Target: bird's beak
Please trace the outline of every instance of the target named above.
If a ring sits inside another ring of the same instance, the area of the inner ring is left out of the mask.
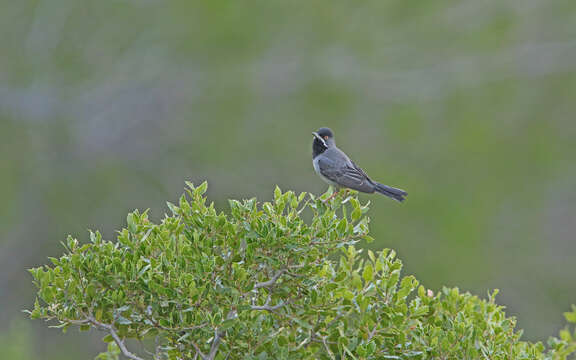
[[[326,148],[328,147],[324,139],[316,132],[312,132],[312,133],[316,139],[317,139],[322,142],[322,143]]]

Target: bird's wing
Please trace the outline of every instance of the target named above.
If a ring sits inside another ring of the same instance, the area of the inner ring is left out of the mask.
[[[371,183],[371,179],[369,177],[362,168],[358,167],[352,160],[350,160],[353,166],[356,170],[357,171],[367,178]]]
[[[338,167],[335,162],[323,157],[318,160],[318,166],[322,175],[328,179],[341,186],[365,192],[374,192],[374,186],[366,174],[361,169],[354,165],[345,164]]]

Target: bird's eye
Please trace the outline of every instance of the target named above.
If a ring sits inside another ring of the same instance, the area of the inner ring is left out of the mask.
[[[324,139],[327,140],[329,139],[329,136],[324,136]]]

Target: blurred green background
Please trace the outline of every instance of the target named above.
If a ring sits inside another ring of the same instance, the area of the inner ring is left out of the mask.
[[[38,321],[28,321],[20,310],[32,306],[35,290],[25,269],[47,263],[47,257],[62,255],[61,241],[70,233],[85,241],[88,229],[100,229],[109,240],[124,223],[128,210],[151,208],[152,218],[159,219],[166,210],[165,200],[174,201],[182,193],[185,180],[209,182],[209,197],[224,211],[229,197],[270,199],[276,183],[284,189],[320,193],[326,188],[311,166],[311,131],[326,125],[335,131],[338,144],[375,179],[408,190],[409,200],[401,205],[380,196],[361,196],[372,201],[371,226],[376,248],[393,247],[406,264],[406,273],[412,273],[428,287],[455,286],[483,295],[491,288],[501,288],[499,299],[518,320],[526,339],[539,340],[555,333],[563,324],[562,314],[576,299],[574,255],[576,251],[576,3],[572,0],[279,1],[43,0],[0,1],[0,346],[9,359],[89,359],[105,349],[97,332],[82,335],[72,329],[66,336]]]

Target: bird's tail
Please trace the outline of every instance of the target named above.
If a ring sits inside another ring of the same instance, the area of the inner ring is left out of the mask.
[[[378,183],[375,183],[375,191],[387,196],[399,202],[403,202],[405,200],[405,196],[407,196],[407,192],[403,190],[392,187]]]

